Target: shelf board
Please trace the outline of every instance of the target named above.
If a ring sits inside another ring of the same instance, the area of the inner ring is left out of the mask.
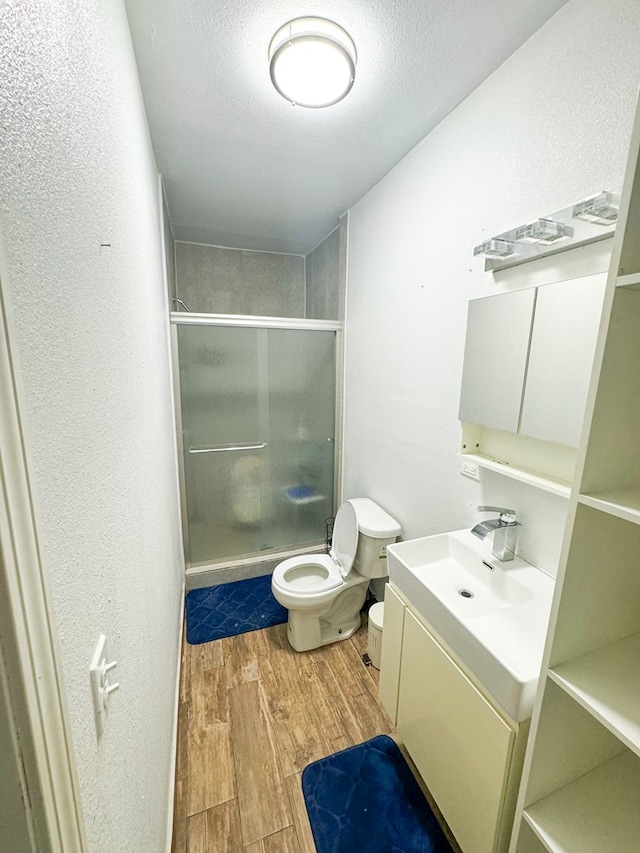
[[[640,485],[631,485],[620,488],[596,492],[591,494],[581,494],[578,499],[580,503],[630,522],[640,524]]]
[[[640,760],[630,752],[626,751],[526,809],[522,815],[536,835],[551,853],[574,851],[581,853],[602,853],[606,851],[626,851],[637,850],[640,836]]]
[[[569,498],[571,490],[571,484],[565,481],[540,474],[525,468],[521,468],[508,463],[501,462],[482,454],[469,454],[463,453],[463,458],[476,463],[481,467],[501,474],[559,496]]]
[[[549,671],[549,677],[572,697],[635,753],[640,755],[640,634],[636,634],[556,667]]]
[[[640,286],[640,273],[635,273],[616,277],[616,286],[621,287],[636,287]]]

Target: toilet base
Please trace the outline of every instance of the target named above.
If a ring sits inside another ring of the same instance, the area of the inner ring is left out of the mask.
[[[289,611],[289,617],[287,627],[287,634],[290,645],[298,652],[308,651],[329,644],[350,638],[361,626],[360,613],[349,625],[337,626],[322,623],[320,619],[311,617],[298,611]]]
[[[332,604],[322,612],[303,610],[289,610],[288,615],[287,634],[290,644],[296,651],[304,652],[329,644],[350,638],[359,628],[361,624],[360,611],[364,603],[368,586],[368,579],[362,578],[359,582],[344,590]]]

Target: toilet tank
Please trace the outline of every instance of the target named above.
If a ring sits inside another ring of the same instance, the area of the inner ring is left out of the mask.
[[[354,569],[362,576],[373,578],[385,577],[388,573],[387,568],[386,549],[388,545],[394,543],[401,532],[399,523],[373,501],[367,498],[349,500],[355,510],[359,534],[356,554],[354,562]]]

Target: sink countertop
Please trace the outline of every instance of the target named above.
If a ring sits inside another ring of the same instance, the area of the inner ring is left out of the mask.
[[[539,676],[555,580],[520,558],[502,563],[491,555],[491,542],[479,540],[466,529],[389,545],[387,550],[389,577],[413,608],[433,629],[511,718],[517,721],[528,719],[531,715]],[[472,598],[461,597],[459,589],[472,593]]]

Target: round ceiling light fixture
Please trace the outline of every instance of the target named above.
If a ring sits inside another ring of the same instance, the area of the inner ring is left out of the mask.
[[[357,57],[355,44],[346,31],[332,21],[316,17],[305,17],[292,20],[279,29],[272,38],[269,49],[270,74],[273,85],[280,94],[294,105],[313,108],[327,107],[339,102],[350,92],[354,82]]]

